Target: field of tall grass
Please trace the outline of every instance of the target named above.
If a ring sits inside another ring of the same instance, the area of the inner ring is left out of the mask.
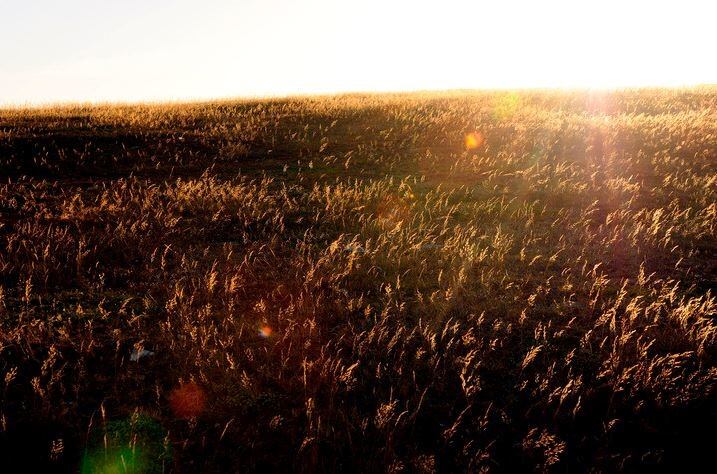
[[[346,96],[164,105],[72,106],[0,110],[0,456],[8,471],[154,472],[357,472],[596,471],[669,469],[713,461],[717,430],[717,88],[673,90],[501,92]]]

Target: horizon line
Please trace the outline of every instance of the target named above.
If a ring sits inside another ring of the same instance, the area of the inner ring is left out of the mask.
[[[406,89],[317,91],[307,92],[250,94],[225,96],[189,96],[174,98],[140,99],[110,99],[66,100],[11,102],[0,102],[0,110],[59,108],[103,107],[181,105],[207,104],[216,103],[303,99],[336,98],[354,96],[432,95],[459,94],[467,95],[480,93],[503,92],[616,92],[648,90],[665,90],[682,91],[692,89],[717,88],[717,82],[701,82],[695,83],[664,85],[655,84],[600,86],[500,86],[465,88],[428,88]]]

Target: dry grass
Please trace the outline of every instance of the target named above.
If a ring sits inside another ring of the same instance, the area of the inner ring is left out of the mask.
[[[555,92],[361,96],[187,105],[75,107],[0,111],[0,450],[11,466],[107,472],[222,472],[267,470],[433,472],[492,470],[582,471],[672,467],[712,458],[717,418],[717,298],[717,90],[706,88],[609,93]]]

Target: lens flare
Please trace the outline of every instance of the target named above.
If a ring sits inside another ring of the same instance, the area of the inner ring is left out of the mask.
[[[193,381],[174,389],[171,393],[169,399],[170,407],[174,415],[179,418],[186,419],[194,418],[201,414],[205,408],[206,396],[203,389]]]
[[[465,145],[466,149],[471,150],[477,149],[483,144],[484,140],[483,136],[480,132],[477,131],[469,133],[465,136]]]
[[[505,120],[511,118],[518,110],[521,106],[521,99],[519,95],[513,92],[511,92],[495,97],[494,114],[494,118],[501,120]]]
[[[266,338],[268,338],[272,335],[272,331],[273,332],[271,327],[265,325],[260,328],[258,332],[261,337]]]
[[[168,443],[168,433],[157,420],[140,413],[135,413],[131,417],[107,422],[93,428],[89,434],[85,451],[78,472],[82,474],[106,474],[165,472],[168,466],[172,465],[172,454],[171,447]]]

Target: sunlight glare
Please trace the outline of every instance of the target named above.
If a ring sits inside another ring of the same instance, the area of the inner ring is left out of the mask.
[[[715,3],[692,0],[655,2],[646,0],[622,1],[515,0],[495,1],[449,0],[442,2],[415,0],[344,2],[321,0],[209,1],[172,0],[111,2],[37,0],[32,2],[11,1],[0,17],[0,43],[10,45],[0,56],[0,104],[70,101],[132,101],[373,91],[497,88],[672,86],[717,82],[717,62],[712,60],[714,43],[712,21],[717,11]]]

